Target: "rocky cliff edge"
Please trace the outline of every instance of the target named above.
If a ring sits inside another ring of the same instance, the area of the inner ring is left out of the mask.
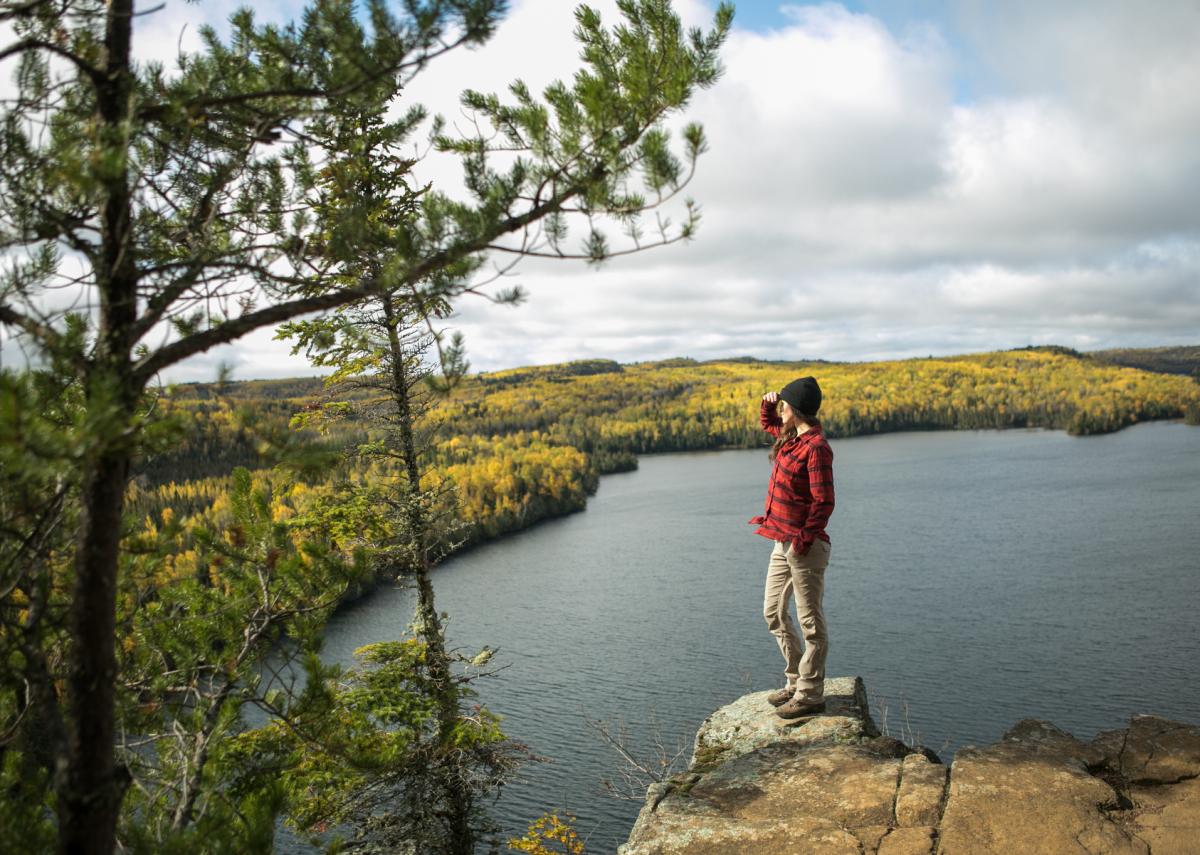
[[[622,855],[1034,855],[1200,855],[1200,728],[1151,716],[1134,715],[1128,728],[1099,734],[1087,744],[1045,721],[1024,718],[991,747],[963,746],[948,768],[932,753],[879,734],[871,718],[863,685],[858,677],[826,681],[827,709],[819,715],[783,723],[762,693],[748,695],[712,714],[698,730],[691,769],[668,783],[652,785]]]

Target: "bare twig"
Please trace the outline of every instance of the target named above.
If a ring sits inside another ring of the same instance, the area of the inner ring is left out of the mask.
[[[746,694],[752,694],[756,692],[761,681],[753,675],[753,669],[751,665],[744,670],[736,666],[734,667],[738,674]]]
[[[938,753],[940,757],[950,746],[952,741],[951,725],[948,725],[947,730],[947,737],[940,747]]]
[[[650,711],[649,744],[644,750],[633,745],[623,716],[618,718],[614,727],[610,719],[593,719],[584,712],[584,722],[595,738],[617,754],[617,759],[609,764],[613,775],[600,774],[601,787],[597,789],[589,788],[592,793],[622,800],[640,801],[645,798],[646,789],[652,784],[667,781],[683,770],[692,740],[679,737],[673,749],[668,746],[663,736],[662,723],[656,711]]]
[[[886,704],[886,697],[879,696],[874,688],[873,683],[868,676],[865,680],[869,689],[874,707],[880,711],[881,719],[881,733],[885,736],[890,736],[888,725],[888,714],[889,708]]]

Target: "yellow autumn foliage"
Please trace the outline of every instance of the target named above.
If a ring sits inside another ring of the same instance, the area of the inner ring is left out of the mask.
[[[1150,373],[1058,348],[1031,348],[1016,351],[872,363],[770,362],[742,359],[699,362],[684,359],[629,365],[599,360],[481,374],[469,378],[431,412],[427,429],[433,433],[421,487],[453,486],[445,510],[465,526],[454,537],[471,542],[522,529],[543,518],[582,509],[602,473],[636,467],[636,454],[764,445],[758,412],[762,395],[800,376],[816,375],[825,394],[820,416],[826,433],[833,438],[901,430],[1047,427],[1083,434],[1114,430],[1145,420],[1184,417],[1200,422],[1200,386],[1184,377]],[[177,397],[171,405],[191,412],[197,431],[177,450],[150,463],[130,490],[130,507],[152,530],[160,518],[168,528],[175,514],[186,524],[222,531],[231,523],[232,466],[256,461],[255,436],[243,427],[247,410],[261,425],[280,430],[312,398],[272,396],[273,382],[291,394],[320,391],[320,380],[256,381],[227,400],[216,400],[201,386],[193,398]],[[323,480],[265,468],[253,472],[254,487],[269,492],[272,519],[286,522],[335,489],[336,478],[371,486],[403,475],[376,462],[351,464]],[[319,440],[331,448],[369,440],[359,426],[335,422]],[[220,571],[201,567],[186,537],[181,537],[172,570],[177,575]],[[178,473],[197,473],[203,477],[175,478]]]

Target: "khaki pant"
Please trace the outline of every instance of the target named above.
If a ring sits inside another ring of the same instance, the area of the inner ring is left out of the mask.
[[[786,662],[785,675],[788,687],[797,691],[804,700],[823,700],[825,665],[828,649],[828,634],[822,605],[825,571],[830,557],[830,544],[817,538],[806,556],[796,553],[790,542],[776,542],[768,566],[765,591],[764,616],[771,632],[776,638]],[[790,601],[794,593],[798,618],[803,636],[803,644],[789,613]]]

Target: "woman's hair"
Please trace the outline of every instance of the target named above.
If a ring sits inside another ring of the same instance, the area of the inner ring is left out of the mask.
[[[784,424],[780,430],[779,434],[771,449],[768,459],[773,462],[782,446],[796,437],[799,433],[798,421],[810,427],[816,423],[815,418],[792,408],[794,416],[793,420]]]
[[[783,425],[773,445],[768,457],[769,461],[773,462],[782,446],[798,435],[799,430],[795,421],[792,421]]]

